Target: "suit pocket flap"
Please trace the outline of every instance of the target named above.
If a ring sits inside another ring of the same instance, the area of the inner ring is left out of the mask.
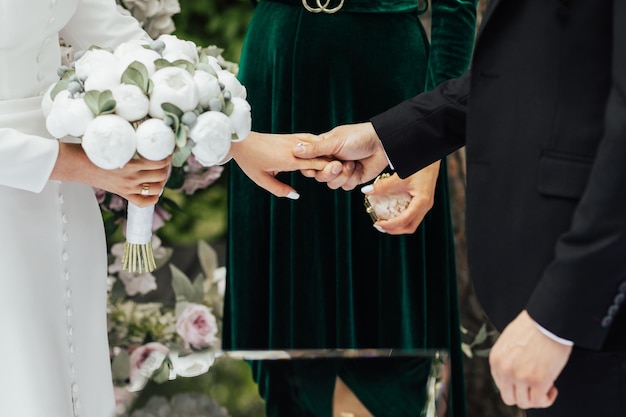
[[[582,195],[586,187],[592,164],[592,159],[588,158],[565,155],[558,155],[545,153],[540,159],[538,181],[538,191],[545,195],[566,198],[579,199]]]

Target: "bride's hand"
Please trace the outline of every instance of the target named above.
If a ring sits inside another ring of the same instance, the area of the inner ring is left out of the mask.
[[[402,234],[410,234],[415,232],[427,213],[432,207],[434,203],[434,197],[437,179],[439,174],[440,162],[438,161],[426,167],[412,175],[404,179],[399,178],[397,173],[388,178],[383,179],[363,188],[367,195],[372,195],[399,194],[408,193],[411,197],[408,207],[398,215],[387,220],[378,220],[374,225],[379,231],[395,235]]]
[[[287,197],[295,200],[300,196],[292,187],[279,181],[275,177],[279,172],[298,171],[317,171],[324,170],[330,162],[329,158],[299,159],[293,155],[292,150],[297,143],[303,140],[312,141],[318,140],[314,135],[301,133],[291,134],[270,134],[253,132],[241,142],[232,143],[231,154],[236,162],[248,177],[261,187],[278,197]]]
[[[86,156],[80,145],[76,144],[60,143],[58,159],[49,179],[55,180],[80,182],[118,195],[138,206],[143,207],[156,204],[168,179],[172,157],[159,161],[150,161],[144,158],[131,159],[123,168],[108,170],[102,169],[94,165]]]

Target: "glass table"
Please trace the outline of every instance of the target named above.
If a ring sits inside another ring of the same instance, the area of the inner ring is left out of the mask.
[[[172,415],[179,417],[435,417],[448,417],[448,387],[450,376],[450,367],[447,352],[438,350],[365,349],[259,350],[216,351],[214,363],[206,374],[192,378],[181,378],[161,384],[149,384],[135,401],[135,408],[123,415],[133,417]],[[246,409],[242,404],[256,402],[254,407]],[[186,400],[189,411],[180,410]],[[156,413],[160,409],[164,414]]]

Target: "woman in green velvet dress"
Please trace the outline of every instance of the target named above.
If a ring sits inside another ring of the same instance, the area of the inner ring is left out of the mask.
[[[448,348],[452,358],[451,415],[465,415],[461,344],[453,243],[445,162],[441,162],[433,206],[416,232],[410,235],[394,236],[377,232],[363,206],[363,193],[336,191],[298,173],[280,174],[278,178],[292,185],[302,195],[298,201],[276,198],[254,184],[236,165],[230,164],[227,271],[228,278],[224,326],[224,347],[232,349],[347,348]],[[248,90],[255,131],[279,133],[303,132],[322,133],[340,124],[361,122],[449,78],[459,75],[467,68],[475,34],[476,0],[432,0],[431,45],[418,16],[422,11],[416,0],[346,0],[337,13],[312,13],[304,7],[302,0],[262,0],[256,6],[241,56],[239,78]],[[338,360],[312,366],[282,362],[253,364],[254,375],[267,405],[267,416],[331,416],[334,379],[339,376],[375,417],[411,416],[412,402],[424,400],[418,395],[408,395],[389,382],[381,389],[384,368],[348,366]],[[340,0],[331,0],[327,8],[335,7]],[[310,7],[317,7],[315,0],[309,0]]]

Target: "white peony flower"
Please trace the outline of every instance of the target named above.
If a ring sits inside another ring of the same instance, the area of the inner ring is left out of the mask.
[[[226,158],[230,149],[232,134],[232,123],[228,116],[220,112],[214,111],[208,111],[198,116],[196,123],[190,131],[189,136],[195,143],[192,152],[198,161],[205,166],[215,165]]]
[[[216,57],[212,56],[208,56],[207,58],[208,60],[208,64],[213,68],[216,73],[223,70],[222,66],[220,65],[219,61]]]
[[[136,151],[136,134],[131,124],[120,116],[110,114],[97,116],[87,127],[82,138],[82,146],[89,159],[97,166],[103,169],[114,169],[123,167],[133,156]]]
[[[46,119],[46,126],[49,133],[56,138],[61,138],[68,135],[76,137],[82,136],[88,125],[94,120],[94,116],[83,98],[73,98],[69,91],[65,90],[58,93],[51,105],[49,113]]]
[[[120,44],[115,50],[114,54],[119,60],[121,67],[125,69],[134,61],[138,61],[145,65],[148,71],[148,75],[152,75],[156,70],[154,62],[162,56],[156,51],[144,47],[147,43],[144,41],[138,40],[136,41],[131,41]]]
[[[198,52],[196,44],[191,41],[184,40],[179,38],[174,35],[167,34],[163,34],[156,39],[165,42],[165,48],[162,53],[162,57],[171,62],[173,62],[180,59],[188,61],[194,64],[198,63]]]
[[[107,50],[101,49],[93,49],[85,52],[75,63],[75,72],[77,77],[82,80],[85,80],[95,72],[99,70],[105,70],[112,71],[115,69],[120,67],[118,58],[114,54]]]
[[[149,109],[150,101],[149,99],[138,86],[131,84],[121,84],[111,90],[114,99],[116,103],[115,113],[128,121],[136,121],[142,119],[147,116]]]
[[[85,91],[97,90],[101,92],[107,90],[112,90],[121,84],[122,69],[119,63],[114,66],[95,69],[84,82],[84,87]]]
[[[247,90],[240,82],[234,74],[227,70],[221,70],[217,72],[218,79],[225,85],[225,88],[231,92],[232,97],[239,97],[245,99],[247,96]]]
[[[137,152],[142,156],[147,159],[155,161],[161,160],[172,154],[175,147],[175,136],[173,130],[164,123],[162,119],[156,119],[152,118],[143,122],[136,128],[137,142]]]
[[[193,76],[194,79],[198,88],[199,96],[199,103],[203,108],[207,108],[209,104],[210,99],[220,96],[221,90],[218,79],[214,76],[205,71],[197,70]]]
[[[240,141],[246,138],[251,133],[251,124],[252,120],[251,115],[251,106],[245,99],[238,97],[233,97],[231,101],[233,105],[233,110],[229,117],[233,125],[233,131],[237,136],[236,141]]]
[[[160,105],[163,103],[170,103],[180,108],[183,112],[192,111],[198,106],[198,90],[193,77],[189,72],[184,69],[177,67],[167,67],[159,70],[154,73],[151,78],[154,84],[150,99],[150,108],[149,113],[151,117],[164,118],[164,112]]]

